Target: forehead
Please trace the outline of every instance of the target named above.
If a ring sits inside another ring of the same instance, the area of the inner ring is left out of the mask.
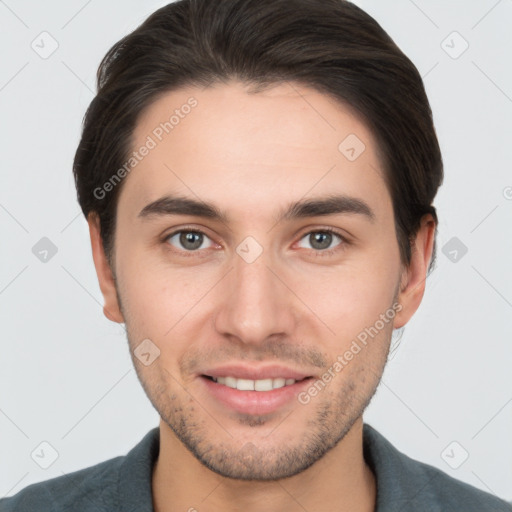
[[[170,193],[207,200],[233,210],[239,218],[268,210],[277,211],[283,204],[308,195],[324,194],[334,190],[354,197],[363,195],[373,203],[377,210],[389,206],[389,200],[373,135],[350,108],[313,89],[291,83],[285,83],[257,93],[252,93],[241,83],[234,82],[206,88],[190,87],[168,92],[150,105],[140,116],[132,138],[132,150],[139,153],[127,177],[120,201],[134,217],[144,205]]]

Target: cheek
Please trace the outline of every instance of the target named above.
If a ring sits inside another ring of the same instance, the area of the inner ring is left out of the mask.
[[[167,330],[172,324],[168,323],[173,319],[165,316],[169,315],[168,307],[169,284],[162,273],[157,271],[152,262],[137,255],[136,251],[132,251],[118,259],[117,263],[121,297],[125,314],[126,324],[130,326],[131,332],[150,338]]]
[[[296,283],[290,287],[297,290],[298,294],[321,321],[327,325],[334,333],[338,343],[343,343],[352,339],[361,331],[375,323],[392,305],[399,277],[399,266],[395,260],[385,263],[380,261],[374,254],[348,263],[330,271],[304,273],[300,278],[290,275],[290,281]]]
[[[143,254],[139,256],[134,252],[119,263],[119,280],[122,284],[121,291],[123,306],[126,311],[125,319],[132,333],[138,337],[154,339],[156,342],[165,343],[186,326],[190,326],[187,320],[194,317],[195,307],[203,298],[215,281],[211,273],[201,269],[172,268],[161,259],[152,258]]]
[[[311,298],[312,308],[316,314],[330,329],[334,334],[333,339],[339,349],[358,336],[364,329],[373,325],[390,306],[390,294],[381,290],[377,290],[370,286],[363,288],[356,286],[352,287],[346,282],[343,290],[336,288],[332,292],[327,292]]]

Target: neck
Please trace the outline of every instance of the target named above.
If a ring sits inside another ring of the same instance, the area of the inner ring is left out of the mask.
[[[180,512],[184,511],[213,512],[233,512],[241,509],[247,512],[267,511],[293,512],[306,510],[348,512],[374,512],[376,498],[376,484],[374,476],[363,457],[362,418],[359,418],[341,441],[321,459],[306,470],[294,476],[280,480],[268,482],[235,480],[221,476],[202,465],[183,445],[166,424],[160,421],[160,452],[153,472],[152,483],[154,512]]]

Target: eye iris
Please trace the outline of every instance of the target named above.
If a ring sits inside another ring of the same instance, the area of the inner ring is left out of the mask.
[[[310,235],[310,242],[312,247],[316,249],[325,249],[329,247],[332,241],[332,234],[325,232],[317,232]]]
[[[202,244],[202,234],[195,232],[184,232],[180,234],[180,242],[182,246],[188,249],[193,250],[199,248]]]

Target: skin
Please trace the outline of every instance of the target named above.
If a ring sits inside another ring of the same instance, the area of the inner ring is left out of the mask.
[[[97,218],[91,214],[89,223],[94,262],[105,303],[104,314],[114,322],[125,322],[135,370],[150,400],[160,415],[160,453],[151,481],[156,512],[196,511],[374,511],[376,488],[375,477],[364,461],[362,446],[362,415],[382,376],[393,329],[405,326],[421,302],[436,229],[431,215],[422,218],[409,267],[401,263],[391,203],[373,135],[351,110],[312,88],[286,83],[253,95],[238,81],[205,88],[183,88],[166,94],[144,111],[134,132],[133,147],[138,149],[157,126],[192,95],[199,103],[128,175],[119,196],[114,269],[110,268],[103,252]],[[318,378],[348,349],[357,335],[398,302],[402,310],[306,405],[294,399],[273,413],[258,416],[235,412],[212,398],[197,372],[220,363],[243,361],[255,365],[276,361]],[[357,212],[275,221],[279,212],[291,202],[334,193],[344,194],[364,200],[374,212],[373,220]],[[138,217],[139,212],[150,202],[170,193],[214,203],[228,215],[227,223],[190,215]],[[183,229],[204,231],[202,248],[195,251],[166,236]],[[355,161],[349,161],[337,147],[350,134],[355,134],[367,147]],[[160,354],[150,366],[143,365],[132,352],[147,337],[159,348]],[[264,251],[250,264],[235,251],[247,236],[252,236]],[[327,253],[315,243],[314,234],[328,227],[338,231],[346,240],[333,236]]]

